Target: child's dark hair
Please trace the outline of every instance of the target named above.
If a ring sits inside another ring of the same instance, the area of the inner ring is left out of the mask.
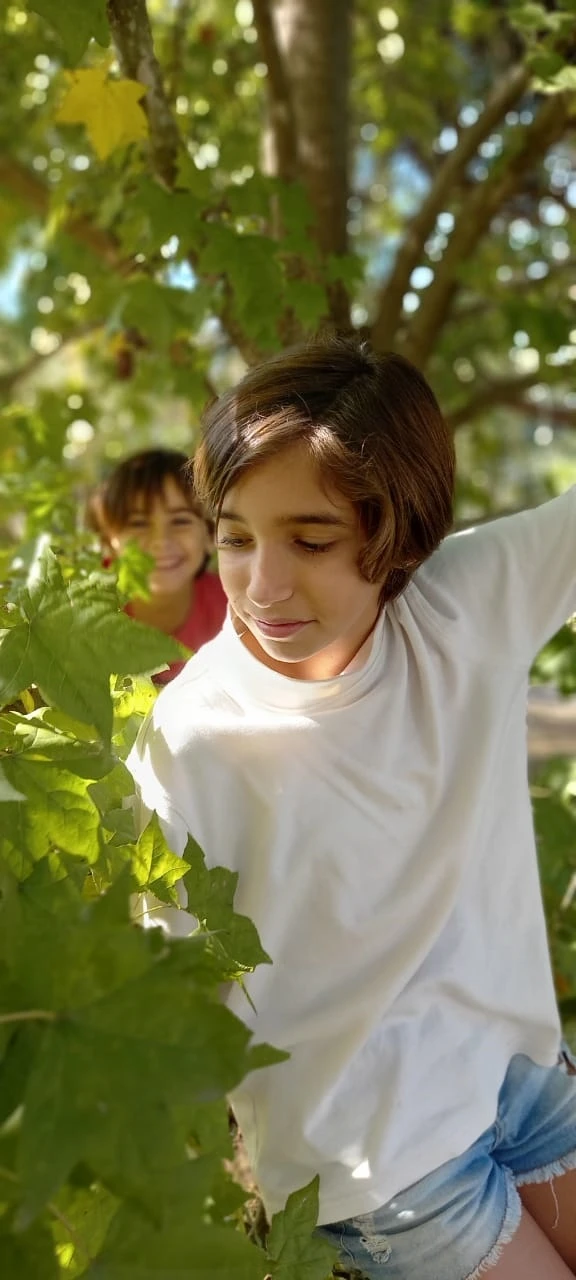
[[[368,582],[383,582],[382,601],[393,599],[403,591],[415,569],[434,551],[451,527],[454,475],[454,441],[430,387],[417,367],[396,353],[378,354],[356,337],[323,337],[283,352],[249,371],[239,384],[208,407],[203,419],[203,438],[194,462],[194,481],[199,498],[217,521],[225,494],[253,467],[293,445],[305,443],[325,482],[353,504],[366,540],[359,557],[359,568]]]
[[[178,486],[191,510],[204,519],[212,532],[212,522],[206,515],[196,493],[186,454],[179,451],[159,448],[140,451],[127,457],[115,467],[94,493],[88,503],[87,518],[88,525],[105,537],[108,532],[122,529],[126,524],[136,499],[143,501],[147,513],[155,499],[162,496],[167,479],[172,479]]]

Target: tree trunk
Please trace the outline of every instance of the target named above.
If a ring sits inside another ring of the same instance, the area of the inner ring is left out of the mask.
[[[347,252],[347,203],[349,192],[350,131],[349,94],[351,67],[351,23],[353,0],[275,0],[273,15],[279,49],[282,54],[290,89],[297,138],[299,170],[314,212],[314,236],[325,255],[341,255]],[[331,300],[331,320],[344,327],[349,324],[349,304],[344,288],[335,286]]]

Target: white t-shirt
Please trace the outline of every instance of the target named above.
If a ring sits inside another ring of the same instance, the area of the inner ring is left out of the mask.
[[[207,863],[239,871],[236,909],[253,919],[274,965],[260,967],[246,982],[256,1013],[236,988],[229,1005],[262,1039],[291,1052],[288,1062],[249,1075],[231,1099],[269,1213],[281,1208],[288,1194],[320,1172],[321,1223],[369,1212],[467,1147],[494,1121],[498,1092],[512,1055],[521,1051],[543,1066],[555,1064],[561,1040],[540,894],[527,778],[525,718],[527,675],[533,655],[576,608],[576,488],[545,506],[448,538],[380,617],[369,656],[362,668],[321,682],[298,682],[265,668],[244,647],[229,623],[160,695],[129,762],[147,807],[157,809],[175,851],[181,853],[190,831],[205,851]],[[177,934],[190,931],[190,916],[165,909],[162,918]]]

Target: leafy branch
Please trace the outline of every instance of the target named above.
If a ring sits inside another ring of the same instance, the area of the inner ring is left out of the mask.
[[[554,94],[544,99],[531,124],[526,127],[514,153],[503,156],[485,180],[472,188],[461,204],[449,242],[432,282],[423,295],[421,304],[409,326],[403,349],[404,354],[422,367],[426,364],[434,347],[438,332],[446,322],[455,295],[459,286],[459,273],[489,228],[493,218],[516,192],[523,177],[532,169],[548,148],[563,135],[570,115],[570,97],[566,94]]]
[[[384,350],[391,346],[400,323],[402,304],[413,271],[423,258],[425,244],[434,229],[438,216],[454,196],[464,176],[467,165],[476,155],[481,144],[495,129],[512,106],[519,100],[526,89],[529,79],[528,69],[522,65],[514,65],[496,87],[475,123],[462,130],[457,146],[447,156],[438,171],[431,188],[419,211],[408,225],[390,277],[381,291],[376,319],[373,328],[373,341],[378,349]]]

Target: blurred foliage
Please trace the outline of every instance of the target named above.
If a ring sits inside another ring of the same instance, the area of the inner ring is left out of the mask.
[[[269,70],[270,40],[250,1],[182,0],[137,0],[140,64],[128,45],[128,0],[112,0],[112,35],[103,0],[87,0],[81,7],[58,0],[0,2],[4,74],[0,97],[0,385],[4,391],[2,474],[13,470],[19,434],[27,433],[82,486],[94,479],[105,459],[155,439],[190,448],[202,403],[255,358],[334,319],[334,288],[345,289],[350,323],[400,349],[416,353],[462,438],[461,513],[470,517],[508,504],[512,488],[524,502],[546,492],[542,472],[558,441],[570,458],[576,405],[567,381],[574,353],[576,167],[573,136],[574,2],[493,4],[482,0],[434,0],[417,10],[405,0],[387,6],[372,0],[351,3],[349,82],[332,80],[320,22],[308,33],[326,115],[347,109],[351,160],[348,192],[327,217],[342,222],[345,242],[332,251],[315,203],[318,185],[336,187],[322,136],[306,148],[314,154],[306,168],[298,132],[308,137],[309,94],[296,76],[299,0],[276,0],[294,45],[276,43],[295,123],[295,167],[284,164],[270,106],[278,103],[278,76]],[[412,260],[398,297],[397,265],[408,245]],[[144,82],[156,77],[153,95],[133,80],[139,64]],[[431,348],[420,332],[428,311],[434,337]],[[493,448],[504,462],[494,482]],[[329,14],[326,0],[315,0],[312,10]],[[448,280],[449,306],[439,296]]]

